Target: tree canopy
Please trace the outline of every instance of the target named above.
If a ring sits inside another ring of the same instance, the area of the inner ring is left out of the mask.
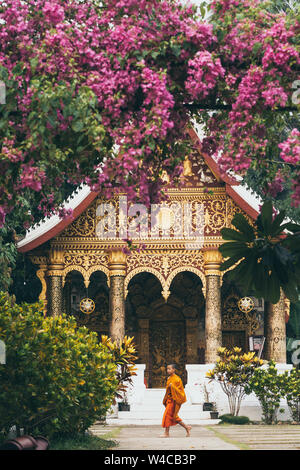
[[[218,159],[224,171],[232,170],[243,175],[250,168],[268,168],[274,158],[287,164],[293,169],[292,186],[293,204],[300,205],[299,178],[300,134],[297,128],[278,134],[278,125],[285,129],[285,119],[298,116],[299,40],[299,8],[292,13],[270,8],[271,3],[254,0],[212,0],[209,21],[200,17],[195,5],[174,0],[54,0],[6,0],[0,7],[0,78],[6,87],[6,102],[0,106],[0,223],[4,224],[6,215],[18,207],[24,227],[59,207],[65,195],[65,184],[74,187],[84,182],[109,197],[117,191],[126,191],[131,199],[140,198],[145,204],[162,198],[164,185],[162,173],[165,169],[175,184],[181,171],[181,163],[191,146],[185,131],[193,118],[205,131],[201,149]],[[70,215],[60,210],[61,216]]]

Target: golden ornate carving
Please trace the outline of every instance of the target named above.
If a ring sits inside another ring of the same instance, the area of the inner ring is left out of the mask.
[[[193,176],[192,165],[191,161],[190,161],[188,156],[186,155],[184,160],[183,167],[183,176],[185,177],[189,176]]]
[[[95,237],[96,219],[96,207],[98,199],[86,209],[84,213],[80,215],[77,219],[62,232],[61,237],[64,238],[70,238],[81,237],[79,238]]]
[[[109,275],[112,276],[125,276],[126,274],[126,260],[127,256],[123,251],[119,249],[120,250],[111,250],[109,254],[108,262],[109,266]]]
[[[39,300],[43,302],[44,306],[44,312],[46,315],[47,309],[47,284],[45,276],[47,271],[47,260],[46,256],[42,256],[32,255],[30,258],[33,264],[38,264],[39,268],[36,272],[36,274],[40,281],[42,286],[42,288],[41,292],[39,296]]]
[[[118,341],[122,340],[125,334],[125,310],[124,287],[124,276],[118,275],[111,276],[110,297],[110,309],[111,317],[110,334],[113,340],[117,340]]]
[[[92,314],[95,309],[95,303],[92,299],[88,298],[83,298],[80,302],[80,311],[86,314]]]
[[[133,253],[128,257],[127,264],[127,275],[125,279],[125,297],[127,296],[129,283],[134,276],[143,272],[148,272],[153,274],[160,282],[162,286],[162,295],[166,301],[170,294],[170,287],[175,276],[181,272],[187,271],[192,272],[200,278],[204,288],[206,282],[203,270],[203,260],[202,253],[190,250],[186,250],[183,252],[178,251],[166,252],[162,255],[158,253],[152,252]]]
[[[165,288],[170,288],[172,282],[175,277],[181,272],[192,272],[198,276],[201,279],[203,287],[202,288],[204,292],[206,285],[206,279],[204,274],[203,271],[198,268],[185,264],[183,264],[183,265],[173,270],[168,277],[165,284]]]
[[[213,248],[209,249],[205,248],[203,253],[204,265],[205,275],[210,275],[221,276],[220,267],[222,260],[223,259],[221,254],[217,248]]]
[[[212,193],[204,192],[203,181],[200,187],[184,187],[179,189],[173,188],[168,188],[169,200],[161,203],[161,208],[168,208],[174,210],[174,225],[161,233],[158,239],[150,236],[147,240],[143,238],[143,241],[147,241],[148,246],[155,249],[162,249],[171,248],[184,249],[188,240],[183,238],[183,218],[178,215],[180,211],[184,215],[184,206],[187,202],[191,205],[193,213],[195,215],[196,205],[200,204],[203,208],[203,228],[205,239],[205,244],[208,246],[218,244],[222,242],[220,231],[223,227],[230,227],[232,218],[236,212],[243,212],[226,193],[225,187],[219,186],[212,186]],[[118,198],[117,197],[107,202],[101,198],[97,198],[86,211],[61,233],[56,239],[56,243],[59,243],[62,249],[66,251],[76,247],[80,250],[106,250],[110,249],[114,246],[118,248],[123,237],[119,237],[118,229],[120,216],[125,214],[120,211]],[[104,239],[96,235],[97,230],[97,226],[105,216],[97,216],[97,207],[102,203],[110,203],[115,210],[114,221],[116,228],[115,236],[111,230]],[[192,180],[196,174],[203,175],[208,179],[212,181],[216,181],[209,169],[207,175],[202,168],[196,168],[198,162],[193,162],[193,177],[187,177]],[[193,222],[193,228],[195,228],[195,219]],[[128,210],[132,205],[128,203]]]
[[[222,320],[222,330],[245,330],[248,336],[253,335],[259,327],[259,321],[257,317],[257,313],[255,310],[247,311],[241,311],[238,306],[239,300],[239,296],[232,292],[226,297],[223,307]]]
[[[65,252],[64,258],[63,281],[64,286],[66,275],[73,270],[81,273],[83,277],[86,289],[88,288],[91,276],[93,272],[100,271],[106,275],[108,284],[109,286],[109,270],[107,266],[108,260],[108,254],[84,253],[78,252],[74,250],[70,252]]]
[[[171,292],[165,288],[161,293],[165,301],[167,301],[169,296]]]
[[[286,334],[285,313],[285,309],[284,294],[281,288],[281,293],[279,301],[277,304],[273,304],[269,303],[266,321],[266,329],[267,333],[266,338],[266,358],[269,360],[273,360],[279,363],[286,363]]]
[[[48,271],[50,289],[53,294],[49,309],[61,312],[59,293],[68,273],[75,269],[83,275],[85,287],[89,286],[90,278],[93,272],[100,271],[106,275],[110,291],[111,332],[115,338],[121,338],[125,331],[125,310],[124,301],[130,281],[135,275],[146,271],[151,273],[159,280],[161,287],[159,291],[167,302],[170,296],[172,282],[179,273],[186,271],[193,272],[201,279],[204,293],[206,295],[207,361],[212,363],[216,357],[216,347],[220,345],[221,323],[220,288],[222,275],[219,269],[222,258],[216,247],[223,242],[220,231],[223,227],[230,227],[235,212],[243,212],[226,193],[225,185],[220,183],[199,154],[196,152],[184,161],[183,184],[181,188],[168,188],[169,199],[161,204],[160,228],[155,232],[145,239],[140,238],[138,243],[145,243],[146,249],[139,253],[134,251],[129,257],[120,250],[124,236],[119,237],[119,222],[126,223],[126,217],[120,210],[118,196],[107,202],[101,196],[93,201],[90,206],[59,235],[50,242],[49,264]],[[194,240],[206,245],[203,254],[200,249],[190,249],[193,239],[184,238],[185,209],[188,203],[191,208],[192,232],[198,227],[203,228],[203,240]],[[98,210],[101,203],[108,204],[115,209],[115,214],[106,220],[107,225],[116,229],[115,235],[112,229],[106,233],[107,237],[99,238],[99,234],[105,223],[105,213]],[[189,361],[195,359],[195,339],[192,332],[197,328],[190,326],[185,338]],[[47,260],[38,272],[42,285],[41,297],[46,297],[45,282]],[[100,321],[95,312],[88,318],[80,319],[90,326]],[[147,340],[145,330],[141,337],[143,342],[148,343],[148,351],[145,356],[149,357],[149,333]],[[197,220],[195,215],[200,206],[203,210]],[[151,319],[151,308],[147,314]],[[208,187],[212,192],[204,191]],[[132,206],[128,201],[128,210]],[[180,361],[181,351],[177,355]],[[168,183],[167,175],[163,176]],[[177,300],[172,296],[173,302]]]
[[[288,319],[290,315],[290,300],[286,297],[284,297],[285,313],[285,317]]]
[[[178,373],[183,378],[185,370],[185,364],[186,360],[185,353],[185,334],[184,321],[162,321],[156,320],[150,322],[150,352],[152,357],[151,384],[152,387],[164,387],[166,380],[166,367],[168,363],[176,363]]]
[[[161,283],[161,284],[163,288],[165,283],[164,278],[158,270],[146,265],[147,266],[144,266],[138,267],[134,269],[128,274],[127,275],[125,279],[125,297],[127,297],[128,291],[128,287],[129,283],[134,276],[143,272],[148,272],[154,275]]]
[[[58,316],[62,314],[63,313],[62,308],[63,304],[62,299],[62,277],[54,274],[49,277],[49,294],[48,311],[51,316]]]
[[[59,246],[52,245],[49,252],[49,258],[48,256],[49,262],[49,272],[61,270],[64,264],[64,253]],[[49,274],[48,272],[48,275],[56,275],[54,274]]]
[[[222,334],[221,311],[221,300],[220,277],[219,275],[211,274],[207,275],[206,286],[206,302],[205,325],[205,342],[206,340],[205,359],[205,363],[215,363],[218,357],[217,352],[218,348],[222,346]]]
[[[249,313],[254,307],[254,303],[252,298],[250,297],[244,297],[239,299],[238,304],[239,310],[240,310],[245,313]]]

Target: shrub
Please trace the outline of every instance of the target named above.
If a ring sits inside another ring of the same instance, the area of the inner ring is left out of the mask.
[[[285,373],[282,379],[284,392],[290,412],[293,420],[300,423],[300,369],[293,368],[290,373],[286,372]]]
[[[110,350],[103,344],[99,344],[96,333],[88,331],[85,327],[78,328],[73,317],[43,317],[43,308],[41,303],[17,305],[6,293],[0,293],[0,339],[6,343],[6,364],[0,365],[0,381],[1,385],[0,404],[0,420],[3,431],[7,433],[13,425],[18,429],[23,428],[26,433],[41,433],[49,437],[55,434],[71,434],[83,432],[97,420],[103,418],[113,402],[118,385],[116,374],[116,367]]]
[[[137,356],[135,356],[136,348],[133,342],[134,338],[125,336],[122,341],[112,341],[107,335],[102,335],[101,339],[102,343],[110,352],[112,356],[114,362],[118,367],[116,373],[116,377],[118,384],[116,398],[123,398],[126,402],[127,398],[126,394],[128,385],[132,384],[132,376],[136,375],[135,370],[136,370],[135,363]]]
[[[240,425],[246,424],[250,424],[250,419],[246,416],[234,416],[230,414],[224,414],[219,417],[221,420],[221,422]]]
[[[277,422],[277,416],[280,405],[280,400],[284,395],[283,383],[284,379],[284,375],[279,375],[274,361],[270,361],[266,369],[257,369],[249,381],[249,383],[246,389],[246,393],[254,392],[256,395],[262,407],[262,420],[267,424],[272,424]]]
[[[241,348],[236,347],[230,350],[223,347],[218,350],[219,358],[214,368],[205,375],[212,380],[215,380],[219,382],[223,391],[227,395],[229,403],[230,414],[236,416],[238,415],[240,408],[241,402],[245,394],[245,388],[249,380],[257,368],[263,364],[263,361],[256,357],[254,352],[250,352],[246,354],[242,352]]]

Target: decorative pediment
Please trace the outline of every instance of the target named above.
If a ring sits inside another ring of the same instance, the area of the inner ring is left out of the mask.
[[[186,157],[183,164],[183,181],[184,187],[193,187],[198,188],[211,187],[222,186],[219,180],[214,174],[205,161],[204,157],[200,155],[198,151],[194,151],[191,155]]]

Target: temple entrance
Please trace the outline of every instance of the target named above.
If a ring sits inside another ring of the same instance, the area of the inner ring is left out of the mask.
[[[237,347],[241,348],[243,352],[246,352],[248,348],[246,348],[246,333],[245,329],[240,331],[223,331],[222,334],[222,343],[223,347],[230,349]]]
[[[107,280],[105,274],[99,271],[92,273],[88,288],[84,285],[84,280],[81,273],[75,270],[67,274],[63,291],[63,308],[64,312],[75,317],[78,326],[85,326],[90,330],[96,332],[100,341],[102,335],[109,335],[109,325],[110,321],[109,306],[109,289],[107,285]],[[80,309],[80,301],[87,297],[91,298],[95,303],[95,310],[89,314],[83,313]]]
[[[177,372],[184,380],[185,376],[186,353],[185,334],[185,320],[178,310],[166,305],[156,311],[150,323],[150,352],[149,375],[150,381],[149,385],[154,388],[160,388],[164,387],[167,379],[166,372],[166,364],[175,363],[177,367]]]
[[[135,337],[138,351],[138,362],[146,365],[145,380],[147,387],[158,388],[165,387],[166,379],[166,366],[171,363],[176,363],[177,371],[185,385],[186,381],[186,364],[200,363],[204,339],[204,314],[205,304],[202,289],[202,283],[198,276],[191,272],[186,271],[176,274],[170,286],[170,294],[166,302],[162,295],[162,286],[158,279],[151,273],[143,272],[133,277],[128,286],[128,293],[126,301],[126,334]]]

